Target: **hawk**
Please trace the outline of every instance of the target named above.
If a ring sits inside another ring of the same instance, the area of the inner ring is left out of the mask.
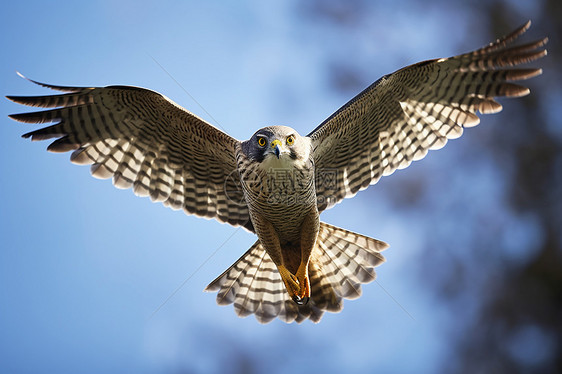
[[[222,305],[232,304],[239,317],[254,314],[262,324],[278,318],[286,322],[319,321],[325,311],[338,312],[343,308],[343,298],[353,299],[361,296],[361,284],[375,280],[375,267],[384,261],[381,251],[387,248],[387,243],[319,221],[320,213],[416,160],[423,158],[429,150],[443,147],[448,140],[461,136],[463,129],[479,124],[478,114],[495,113],[503,109],[494,97],[517,97],[527,95],[530,89],[514,83],[541,74],[541,68],[514,68],[545,56],[547,38],[516,46],[512,43],[530,27],[530,21],[510,34],[480,49],[453,57],[424,61],[385,75],[356,96],[305,137],[290,127],[270,126],[258,130],[246,141],[237,140],[182,108],[161,94],[142,88],[126,86],[92,87],[71,87],[32,82],[64,93],[56,95],[27,97],[7,96],[18,104],[52,109],[11,115],[14,120],[33,124],[52,123],[22,136],[34,140],[56,139],[47,148],[54,152],[73,151],[69,159],[75,164],[90,164],[92,176],[112,179],[117,188],[133,188],[135,195],[146,196],[171,208],[244,228],[257,235],[257,240],[245,254],[207,287],[206,291],[218,291],[217,302]]]

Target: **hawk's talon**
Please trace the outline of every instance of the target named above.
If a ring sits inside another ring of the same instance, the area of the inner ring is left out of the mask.
[[[292,298],[292,299],[297,305],[302,306],[307,304],[309,300],[309,297],[304,297],[302,298],[296,295],[295,294]]]
[[[296,304],[300,306],[307,304],[310,298],[310,286],[306,270],[302,271],[300,266],[297,272],[297,276],[293,275],[285,266],[281,265],[278,268],[278,269],[282,279],[284,282],[289,295]],[[306,266],[301,268],[306,269]]]
[[[299,290],[297,294],[301,299],[310,296],[310,290],[308,277],[305,275],[306,276],[299,277],[297,276],[298,281],[299,285]]]
[[[297,269],[296,277],[298,281],[299,285],[299,289],[293,299],[298,305],[306,305],[310,298],[310,285],[308,277],[308,268],[307,264],[301,263],[298,270]]]

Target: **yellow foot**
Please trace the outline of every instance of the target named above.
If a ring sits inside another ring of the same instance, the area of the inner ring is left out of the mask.
[[[308,275],[308,265],[301,263],[297,272],[296,277],[298,281],[300,286],[299,291],[296,296],[297,296],[302,305],[307,304],[310,298],[310,285]],[[294,299],[297,304],[300,304]]]
[[[296,304],[301,305],[305,305],[308,303],[310,294],[310,288],[307,275],[302,273],[301,277],[293,275],[289,270],[282,265],[279,265],[278,269],[282,279],[284,282],[289,295]],[[300,274],[297,272],[298,276]]]
[[[278,268],[279,272],[289,294],[293,299],[296,293],[297,294],[300,288],[297,278],[285,267],[285,266],[282,265],[278,266]]]

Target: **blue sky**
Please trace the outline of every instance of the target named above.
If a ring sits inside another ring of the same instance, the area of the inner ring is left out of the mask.
[[[425,229],[416,225],[422,214],[396,216],[377,185],[322,215],[324,221],[390,242],[386,263],[378,268],[378,282],[363,287],[362,298],[346,302],[342,314],[326,314],[320,324],[287,325],[279,321],[260,326],[253,317],[239,319],[231,307],[217,307],[214,295],[202,292],[205,286],[246,251],[256,238],[242,230],[176,212],[91,177],[87,168],[70,164],[67,154],[45,153],[46,143],[30,143],[19,136],[35,127],[10,121],[6,115],[26,110],[6,100],[0,101],[2,132],[0,139],[0,193],[4,197],[0,217],[0,372],[33,373],[66,372],[236,372],[231,362],[244,363],[240,356],[270,372],[304,372],[314,364],[328,372],[434,372],[449,349],[448,331],[441,326],[454,318],[440,308],[417,276],[416,260]],[[170,1],[149,3],[133,1],[48,2],[40,1],[4,2],[0,7],[0,42],[4,52],[0,64],[1,95],[29,95],[50,93],[16,76],[16,70],[33,79],[54,84],[96,86],[115,84],[142,86],[159,92],[239,139],[247,139],[257,128],[274,124],[290,125],[304,135],[352,97],[336,93],[327,83],[324,61],[327,53],[337,53],[365,72],[363,87],[397,68],[425,59],[452,55],[487,43],[487,36],[477,30],[468,37],[469,6],[442,10],[430,5],[423,20],[412,22],[421,9],[403,10],[393,2],[383,2],[376,22],[364,25],[368,33],[351,35],[299,17],[297,0],[271,5],[261,1],[219,2]],[[450,161],[448,146],[441,153],[411,167],[414,174],[434,171]],[[479,168],[475,196],[483,190],[493,200],[495,188],[492,171]],[[161,305],[185,280],[189,280],[159,309]],[[450,184],[462,187],[464,178]]]

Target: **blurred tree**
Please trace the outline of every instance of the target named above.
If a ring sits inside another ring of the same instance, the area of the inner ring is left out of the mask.
[[[477,136],[454,144],[458,149],[452,156],[450,168],[428,175],[413,171],[401,177],[384,180],[377,192],[385,194],[393,201],[398,214],[412,212],[423,212],[429,234],[424,245],[426,249],[420,261],[420,274],[450,311],[452,318],[449,336],[454,343],[451,356],[444,358],[443,366],[446,372],[468,373],[501,372],[562,372],[562,189],[562,127],[560,100],[562,96],[560,52],[552,42],[561,36],[562,2],[553,0],[526,3],[494,0],[486,2],[464,1],[432,1],[422,3],[429,9],[464,9],[467,19],[474,22],[473,32],[486,32],[490,41],[532,17],[534,27],[530,33],[536,39],[546,33],[550,37],[549,56],[539,62],[544,71],[543,76],[529,83],[533,93],[529,97],[506,104],[510,107],[498,116],[487,116]],[[297,14],[312,22],[327,24],[344,32],[350,37],[374,22],[373,15],[383,14],[384,10],[378,3],[361,0],[316,0],[299,9]],[[340,58],[337,53],[326,53],[327,78],[334,90],[348,94],[362,89],[362,72],[350,58]],[[447,198],[437,186],[456,186],[454,168],[463,167],[463,174],[475,169],[474,181],[461,180],[462,189],[454,190],[470,197],[460,200]],[[478,203],[478,192],[470,191],[485,182],[488,167],[492,185],[486,191],[498,199],[492,203]],[[445,214],[454,221],[435,228],[433,222],[440,222]],[[455,242],[455,248],[438,250],[443,244]],[[415,2],[406,2],[403,8],[416,7]],[[441,219],[435,220],[430,217],[437,214]]]

